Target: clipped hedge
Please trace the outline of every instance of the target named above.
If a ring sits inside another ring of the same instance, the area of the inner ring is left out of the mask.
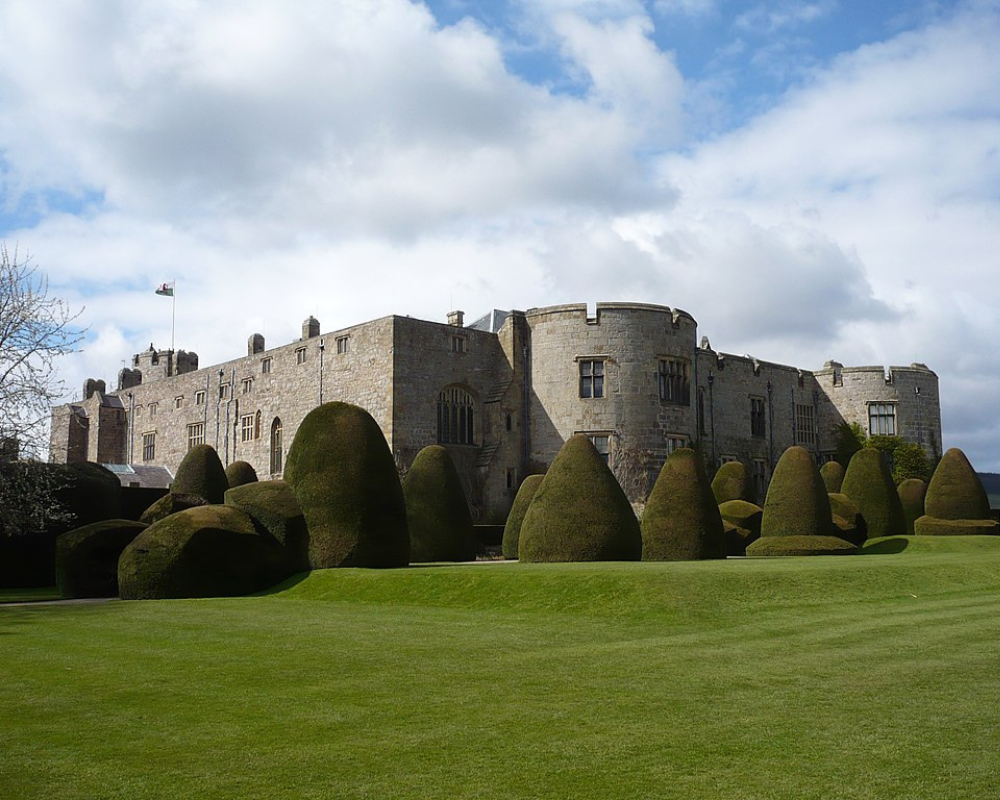
[[[506,521],[504,528],[502,544],[502,554],[505,559],[517,559],[521,529],[526,512],[543,479],[544,475],[529,475],[524,480],[519,488],[513,504]]]
[[[291,575],[283,548],[258,533],[250,517],[233,506],[210,505],[192,508],[172,515],[145,529],[124,550],[119,561],[118,574],[120,596],[124,599],[153,599],[240,596],[266,589]]]
[[[711,483],[711,489],[717,505],[734,500],[743,500],[752,502],[756,499],[753,495],[753,485],[747,473],[746,467],[739,460],[720,465]]]
[[[746,552],[747,557],[776,556],[850,555],[858,553],[859,547],[838,537],[821,535],[787,535],[789,536],[763,537],[747,547]]]
[[[841,493],[829,493],[833,522],[840,530],[839,536],[852,543],[861,546],[868,538],[866,521],[858,506],[848,495]]]
[[[922,536],[949,536],[961,535],[965,536],[980,535],[1000,535],[1000,522],[993,520],[946,520],[925,515],[914,521],[914,534]]]
[[[113,519],[89,524],[61,535],[56,539],[55,570],[56,584],[62,597],[67,599],[80,598],[115,597],[119,595],[118,580],[118,564],[122,551],[148,526],[131,520]]]
[[[225,495],[225,505],[232,506],[249,515],[259,531],[270,537],[285,550],[291,572],[301,572],[309,569],[308,550],[309,544],[308,531],[303,513],[290,486],[282,479],[260,482],[251,482],[229,489]]]
[[[667,458],[647,501],[641,523],[642,549],[642,561],[704,560],[727,557],[726,536],[718,504],[700,458],[691,448],[678,448]]]
[[[250,483],[258,482],[258,475],[251,464],[242,460],[231,462],[225,469],[225,473],[229,488],[241,486]]]
[[[225,492],[229,487],[225,470],[215,449],[206,444],[199,444],[188,450],[178,467],[170,492],[178,494],[194,494],[204,498],[209,504],[222,504]]]
[[[305,517],[309,532],[309,562],[312,569],[343,566],[364,567],[402,567],[409,563],[410,544],[404,499],[394,460],[381,430],[371,415],[359,407],[340,402],[331,402],[313,409],[300,425],[288,453],[283,478],[291,486]]]
[[[893,481],[887,460],[880,451],[874,448],[863,448],[853,455],[844,476],[842,491],[856,503],[866,522],[868,536],[875,538],[904,534],[906,530],[906,520],[896,487]]]
[[[448,451],[440,445],[432,445],[422,449],[415,458],[403,482],[403,489],[410,540],[410,561],[419,563],[443,561],[475,561],[478,547],[467,500],[458,472]]]
[[[761,537],[835,535],[828,493],[810,453],[799,445],[787,449],[779,459],[774,471],[763,509],[761,528]]]
[[[838,461],[829,461],[820,467],[820,475],[826,487],[828,494],[841,494],[845,473],[844,468]]]
[[[173,514],[195,507],[209,505],[208,501],[200,495],[177,493],[170,491],[155,502],[141,514],[139,521],[147,525],[151,525]]]
[[[924,505],[927,488],[927,482],[917,478],[909,478],[900,483],[897,489],[905,517],[908,535],[915,535],[914,521],[924,515]]]
[[[983,520],[992,518],[988,496],[982,483],[963,451],[957,448],[951,448],[944,454],[928,484],[925,500],[925,513],[929,516],[946,520]]]
[[[719,505],[719,509],[726,532],[727,552],[729,556],[740,556],[745,555],[746,547],[760,537],[762,514],[762,507],[744,500],[732,500]]]
[[[551,464],[525,514],[519,538],[519,557],[522,562],[556,562],[638,560],[642,552],[642,541],[638,522],[627,498],[609,468],[586,435],[577,433],[565,443]]]

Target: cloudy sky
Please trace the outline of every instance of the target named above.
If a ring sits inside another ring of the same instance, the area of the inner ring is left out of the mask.
[[[963,447],[979,470],[1000,471],[1000,326],[997,309],[1000,286],[1000,0],[769,0],[743,3],[720,0],[351,0],[4,0],[0,5],[0,237],[49,273],[51,291],[81,308],[89,330],[83,351],[62,364],[72,400],[87,375],[113,382],[124,359],[151,344],[170,346],[171,302],[152,293],[158,283],[176,280],[176,346],[198,352],[203,365],[241,355],[249,334],[263,331],[270,347],[290,342],[309,313],[330,330],[394,312],[438,320],[454,307],[476,317],[492,308],[525,308],[563,302],[648,301],[687,309],[717,349],[815,369],[831,358],[850,364],[928,364],[942,379],[944,445]]]

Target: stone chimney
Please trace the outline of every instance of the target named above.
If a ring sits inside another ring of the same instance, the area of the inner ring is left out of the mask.
[[[464,327],[464,311],[458,310],[448,312],[447,317],[447,321],[449,325],[459,327]]]
[[[310,315],[302,324],[302,340],[313,338],[320,334],[320,323],[316,318]]]
[[[262,334],[256,333],[249,337],[247,351],[248,356],[250,356],[263,352],[265,348],[265,340]]]

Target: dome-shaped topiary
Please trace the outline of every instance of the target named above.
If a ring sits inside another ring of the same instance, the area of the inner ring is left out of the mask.
[[[204,498],[209,504],[222,504],[225,492],[230,487],[224,468],[215,449],[206,444],[198,444],[189,449],[181,461],[170,489],[171,493],[182,494],[194,494]]]
[[[289,450],[283,477],[292,488],[305,517],[309,533],[309,560],[312,569],[342,566],[367,567],[402,567],[409,562],[409,540],[404,499],[394,460],[381,430],[371,415],[357,406],[340,402],[331,402],[313,409],[301,423]]]
[[[422,449],[412,463],[403,483],[403,489],[410,539],[410,562],[463,561],[474,561],[478,548],[467,500],[458,472],[448,451],[440,445],[432,445]]]
[[[842,492],[854,501],[864,518],[867,526],[867,535],[872,538],[903,534],[906,530],[906,522],[901,503],[885,456],[878,449],[866,447],[856,452],[851,458],[843,480]]]
[[[232,488],[225,493],[225,505],[235,507],[249,515],[259,530],[264,531],[285,549],[292,572],[302,572],[309,569],[308,552],[308,533],[304,516],[291,488],[284,480],[272,480],[261,482],[253,482]]]
[[[522,562],[548,562],[638,560],[641,556],[642,544],[638,521],[626,496],[609,468],[586,435],[577,433],[565,443],[553,461],[528,508],[521,527],[519,543],[519,557]]]
[[[964,453],[955,447],[945,453],[938,465],[928,485],[924,501],[925,514],[914,521],[915,535],[1000,535],[1000,524],[991,514],[988,497],[983,486]]]
[[[210,505],[201,495],[169,492],[149,506],[141,515],[139,521],[147,525],[151,525],[175,513],[199,506]]]
[[[838,536],[853,544],[861,546],[868,538],[866,521],[857,504],[847,495],[843,493],[829,493],[829,497],[833,522],[839,530]]]
[[[135,521],[116,519],[92,523],[61,535],[56,542],[56,555],[55,559],[56,581],[61,597],[68,598],[118,597],[118,564],[121,553],[147,526]]]
[[[520,487],[506,521],[503,534],[502,545],[502,556],[507,559],[517,559],[521,527],[528,508],[543,479],[544,475],[530,475],[525,478]]]
[[[927,482],[917,478],[909,478],[900,483],[897,489],[903,509],[907,528],[905,532],[909,535],[915,535],[914,524],[917,519],[924,515],[924,506],[927,489]]]
[[[699,560],[727,557],[726,539],[720,511],[700,458],[691,448],[679,448],[668,457],[648,498],[641,523],[642,547],[642,560]]]
[[[230,463],[225,469],[225,474],[230,488],[241,486],[249,483],[258,482],[258,476],[252,465],[245,461],[240,460]]]
[[[719,510],[726,530],[727,554],[731,556],[740,556],[745,555],[746,547],[760,537],[762,510],[761,506],[742,500],[732,500],[719,505]]]
[[[259,535],[248,515],[231,506],[211,505],[192,508],[172,515],[145,529],[124,550],[118,564],[119,591],[122,599],[150,599],[239,596],[262,590],[283,580],[291,574],[283,549],[272,540]]]
[[[826,487],[828,494],[837,494],[842,493],[842,487],[845,473],[842,465],[836,461],[829,461],[820,467],[820,475]]]
[[[744,500],[750,502],[755,500],[752,483],[749,479],[746,468],[740,461],[731,461],[721,465],[717,471],[711,483],[711,489],[717,505],[733,500]]]

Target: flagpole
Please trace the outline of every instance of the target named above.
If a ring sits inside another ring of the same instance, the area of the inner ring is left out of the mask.
[[[172,317],[171,340],[171,353],[175,352],[174,351],[175,324],[176,315],[176,278],[172,282],[172,286],[173,290],[171,294],[172,304]]]

